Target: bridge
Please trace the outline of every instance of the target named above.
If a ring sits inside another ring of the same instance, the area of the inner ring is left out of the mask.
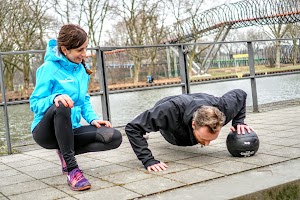
[[[225,4],[209,9],[201,13],[194,18],[188,18],[175,23],[168,28],[169,32],[166,37],[161,43],[170,44],[195,41],[205,35],[216,34],[215,38],[215,42],[224,41],[231,29],[237,29],[252,26],[276,24],[286,24],[295,23],[300,21],[300,1],[296,0],[243,0],[235,3]],[[217,44],[215,45],[210,45],[206,55],[201,64],[201,66],[194,62],[192,64],[192,69],[196,74],[202,70],[206,73],[211,63],[208,62],[209,58],[214,59],[222,44]],[[120,59],[121,55],[117,57],[112,57],[113,62],[129,62],[126,58]],[[105,52],[105,54],[113,56],[122,52],[126,52],[125,48],[124,50]],[[168,47],[174,53],[175,57],[178,57],[178,49],[173,47]],[[167,50],[168,58],[168,69],[170,69],[170,56]],[[116,67],[126,67],[130,65],[117,64]],[[174,58],[174,63],[177,63],[176,58]],[[190,59],[188,55],[187,57],[188,61]]]
[[[201,33],[206,35],[222,31],[228,32],[227,29],[237,29],[252,26],[276,24],[286,24],[298,22],[300,21],[300,1],[296,0],[244,0],[235,3],[225,4],[210,9],[203,12],[194,19],[188,18],[174,24],[173,25],[168,36],[164,42],[173,43],[178,42],[178,39],[184,37],[187,42],[193,37],[195,33],[194,29],[197,29],[197,34]]]
[[[205,11],[201,13],[196,18],[187,18],[172,25],[167,37],[163,41],[163,43],[167,43],[172,44],[172,43],[196,41],[203,36],[212,34],[216,34],[215,38],[215,42],[224,41],[231,29],[237,29],[252,26],[276,24],[286,24],[295,23],[300,21],[300,2],[296,0],[244,0],[234,3],[224,4]],[[194,61],[192,65],[192,69],[194,72],[203,70],[205,74],[210,66],[207,62],[210,57],[214,59],[222,44],[218,44],[216,45],[211,45],[202,63],[201,62],[202,67],[198,66]],[[170,49],[177,55],[177,50],[171,47]]]

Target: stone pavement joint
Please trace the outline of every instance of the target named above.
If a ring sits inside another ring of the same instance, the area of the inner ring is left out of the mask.
[[[300,105],[257,113],[248,113],[246,123],[252,126],[258,134],[260,141],[260,148],[255,156],[243,158],[234,158],[228,152],[226,146],[226,139],[230,125],[226,125],[222,130],[218,139],[211,142],[210,146],[202,148],[198,145],[190,147],[180,147],[168,144],[159,133],[150,133],[148,142],[155,158],[167,163],[169,167],[166,171],[148,173],[136,157],[125,134],[121,146],[117,149],[103,152],[89,153],[77,156],[77,163],[93,186],[90,190],[80,192],[72,191],[67,184],[66,176],[62,174],[59,160],[54,150],[47,150],[39,147],[35,144],[17,148],[20,153],[0,157],[0,200],[37,199],[41,200],[48,199],[118,199],[194,199],[202,196],[206,199],[227,199],[234,198],[291,181],[299,180],[300,154]]]

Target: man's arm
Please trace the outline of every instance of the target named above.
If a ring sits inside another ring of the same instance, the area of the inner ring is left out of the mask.
[[[226,124],[232,120],[232,126],[236,126],[238,124],[244,124],[244,120],[246,116],[246,101],[247,95],[244,91],[239,89],[235,89],[230,91],[226,93],[221,97],[222,101],[221,111],[223,112],[226,118],[225,124]]]
[[[232,126],[235,127],[239,124],[245,124],[244,121],[246,117],[246,103],[247,93],[242,90],[238,89],[233,91],[236,99],[237,105],[235,113],[237,112],[237,114],[235,114],[232,120]]]
[[[244,121],[246,117],[246,103],[247,93],[240,89],[235,89],[223,95],[223,99],[224,97],[226,104],[227,102],[227,111],[225,111],[226,121],[231,119],[232,117],[232,126],[231,131],[235,131],[235,129],[238,133],[238,134],[242,133],[244,134],[246,128],[250,133],[252,129],[252,128],[244,123]]]
[[[139,160],[142,162],[146,169],[149,167],[160,163],[160,161],[154,159],[153,155],[148,147],[148,144],[146,140],[143,136],[145,133],[159,131],[159,129],[167,129],[169,123],[176,123],[177,115],[178,111],[174,110],[175,107],[173,103],[169,101],[160,104],[142,113],[129,123],[125,126],[125,131],[132,147]],[[155,167],[153,170],[155,171]]]

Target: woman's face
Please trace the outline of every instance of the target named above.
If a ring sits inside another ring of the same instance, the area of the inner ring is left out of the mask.
[[[64,47],[62,47],[62,50],[65,55],[68,59],[69,60],[74,63],[76,63],[78,64],[82,62],[82,61],[86,56],[86,51],[88,44],[88,38],[81,46],[75,49],[72,49],[68,50]]]

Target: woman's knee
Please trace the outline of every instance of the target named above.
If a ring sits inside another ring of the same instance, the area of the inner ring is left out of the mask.
[[[65,115],[66,116],[70,116],[71,112],[71,109],[69,107],[65,107],[62,102],[59,102],[59,107],[56,107],[56,114]]]
[[[114,131],[113,138],[113,142],[115,146],[114,148],[117,148],[121,145],[122,141],[122,135],[120,131],[116,129],[114,129],[113,133]]]
[[[105,144],[109,144],[112,145],[112,148],[116,148],[119,147],[122,142],[122,135],[120,131],[116,129],[103,127],[102,129],[98,129],[97,132],[96,136],[96,140],[101,142]]]

